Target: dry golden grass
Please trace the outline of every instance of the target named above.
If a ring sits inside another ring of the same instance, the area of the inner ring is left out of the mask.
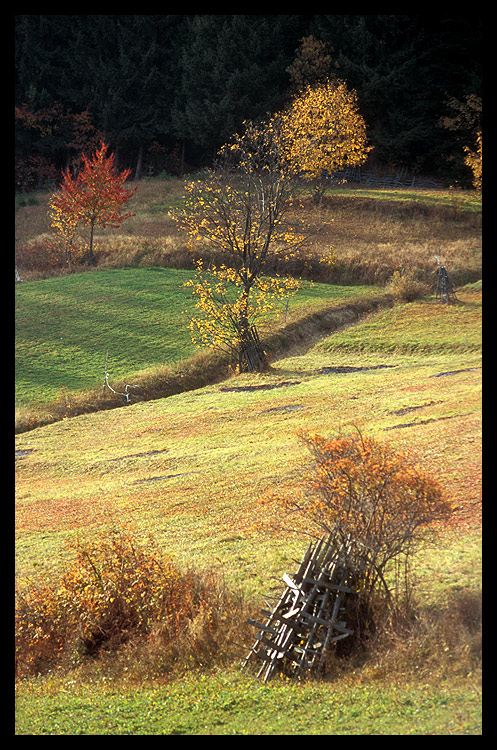
[[[341,283],[385,283],[396,269],[415,270],[422,280],[434,280],[437,268],[436,255],[440,256],[456,283],[466,283],[481,278],[481,215],[476,212],[457,210],[447,202],[453,198],[442,191],[434,196],[440,203],[423,203],[423,191],[419,191],[419,199],[403,199],[402,191],[388,191],[388,198],[361,198],[361,191],[353,190],[350,194],[327,196],[320,208],[310,208],[313,223],[318,224],[321,215],[323,222],[332,219],[332,224],[318,234],[318,243],[331,245],[335,250],[337,265],[334,271],[335,278]]]
[[[193,667],[204,667],[226,660],[233,637],[247,636],[246,619],[248,612],[242,597],[228,589],[222,578],[211,571],[179,570],[170,559],[150,543],[138,543],[132,529],[120,528],[101,535],[90,542],[72,544],[72,560],[59,579],[49,583],[45,580],[19,592],[16,608],[16,674],[20,677],[48,672],[55,667],[72,668],[108,654],[114,655],[112,670],[116,677],[116,666],[149,679]]]
[[[464,284],[481,278],[481,202],[477,193],[469,191],[373,190],[351,187],[329,191],[318,206],[305,197],[298,216],[310,227],[312,236],[306,252],[312,257],[333,248],[336,256],[336,265],[323,277],[323,268],[311,267],[305,273],[321,280],[344,284],[356,283],[385,284],[396,269],[415,270],[421,280],[433,282],[438,267],[434,256],[439,256],[446,265],[453,283]],[[96,238],[99,251],[98,265],[109,267],[138,264],[191,267],[195,258],[206,253],[205,247],[192,254],[185,237],[170,214],[182,205],[183,181],[179,179],[143,180],[128,207],[135,215],[124,223],[119,230],[106,230]],[[26,244],[48,231],[46,210],[49,194],[39,192],[36,205],[24,206],[16,211],[16,242],[20,253]]]

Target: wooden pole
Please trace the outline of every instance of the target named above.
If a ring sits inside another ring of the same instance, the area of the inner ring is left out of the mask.
[[[103,396],[105,393],[107,384],[108,374],[108,350],[106,354],[105,367],[104,377],[103,392]]]

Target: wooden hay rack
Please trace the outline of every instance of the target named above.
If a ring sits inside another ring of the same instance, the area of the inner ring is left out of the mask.
[[[316,673],[323,671],[332,644],[354,633],[342,618],[347,597],[355,593],[350,585],[352,576],[347,563],[347,545],[336,544],[329,538],[310,544],[294,577],[284,574],[283,578],[286,588],[271,611],[261,610],[264,621],[247,620],[258,630],[256,640],[245,660],[243,666],[257,658],[261,663],[258,674],[266,682],[276,674],[283,674],[297,680],[311,672]]]
[[[435,256],[438,262],[438,267],[436,291],[436,299],[443,303],[450,304],[456,301],[457,298],[450,280],[446,269],[444,265],[442,265],[439,256]]]

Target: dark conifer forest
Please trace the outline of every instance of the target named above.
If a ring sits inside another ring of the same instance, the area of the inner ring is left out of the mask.
[[[294,70],[307,68],[307,80],[311,82],[318,69],[345,81],[357,93],[360,109],[367,125],[373,164],[391,168],[405,167],[415,173],[433,175],[447,184],[464,184],[470,177],[464,163],[464,146],[474,149],[477,132],[481,130],[482,22],[479,16],[389,15],[15,15],[15,98],[16,190],[27,191],[57,180],[61,170],[76,164],[80,154],[96,147],[103,138],[123,168],[130,169],[135,179],[164,172],[177,175],[211,165],[218,148],[248,119],[258,119],[285,106],[295,89]],[[305,58],[302,39],[318,40],[318,61]]]

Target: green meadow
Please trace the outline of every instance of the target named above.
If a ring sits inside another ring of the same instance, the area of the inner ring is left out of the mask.
[[[108,352],[109,383],[128,377],[131,383],[134,374],[157,366],[173,364],[193,356],[196,350],[187,328],[189,317],[194,314],[194,303],[190,291],[182,285],[194,275],[191,270],[143,267],[139,268],[108,269],[22,283],[16,286],[15,332],[16,336],[16,404],[21,407],[55,400],[63,390],[73,393],[92,389],[103,384],[106,358]],[[303,282],[302,288],[273,319],[283,321],[309,309],[352,299],[375,291],[374,287],[359,286],[348,287],[319,283]]]
[[[181,284],[191,276],[190,272],[173,269],[110,269],[96,273],[85,273],[21,284],[16,289],[16,398],[19,404],[49,401],[56,397],[62,388],[72,391],[88,389],[103,383],[107,351],[109,372],[114,378],[126,377],[153,364],[173,362],[195,352],[186,327],[189,299]]]
[[[329,683],[302,685],[283,683],[267,685],[233,672],[188,677],[174,685],[136,691],[123,691],[110,687],[86,687],[75,691],[70,681],[52,684],[41,689],[35,685],[18,700],[20,718],[17,734],[52,735],[91,734],[112,735],[425,735],[477,735],[481,733],[480,694],[475,688],[455,689],[442,684],[432,690],[421,682],[406,685],[386,684],[380,680],[357,686],[341,685],[337,688]]]
[[[208,667],[181,661],[175,670],[155,673],[129,649],[63,664],[16,681],[15,734],[270,735],[482,735],[481,604],[482,286],[475,282],[479,239],[467,203],[452,211],[452,198],[413,191],[428,214],[389,212],[395,196],[365,195],[351,191],[336,203],[349,224],[348,243],[336,233],[338,253],[356,283],[304,283],[301,291],[267,324],[267,342],[276,342],[267,373],[210,376],[195,385],[199,368],[210,366],[208,355],[193,349],[185,324],[193,304],[182,285],[193,270],[154,265],[101,267],[81,273],[26,281],[16,285],[16,401],[28,413],[51,409],[61,391],[90,400],[102,389],[106,351],[110,384],[163,377],[164,368],[195,371],[193,381],[167,396],[133,401],[61,416],[15,434],[15,578],[21,592],[41,581],[57,583],[72,558],[71,542],[96,539],[105,530],[130,527],[136,540],[172,558],[179,567],[214,571],[232,591],[240,592],[254,617],[264,605],[264,596],[281,592],[283,573],[292,573],[309,542],[298,520],[267,499],[272,492],[292,493],[311,459],[296,435],[302,429],[330,437],[359,430],[409,452],[440,482],[457,507],[454,518],[420,549],[413,560],[412,621],[408,627],[390,631],[367,651],[338,660],[330,676],[297,683],[278,678],[264,685],[251,670],[241,670],[241,651],[253,641],[254,630],[246,626],[242,647],[232,644]],[[385,304],[385,283],[374,283],[378,258],[400,256],[394,241],[400,226],[419,253],[411,258],[427,265],[432,250],[421,237],[445,235],[447,252],[457,250],[457,302],[447,307],[436,300],[432,291],[412,303]],[[135,231],[157,236],[167,228],[156,223],[163,213],[149,208],[164,201],[158,181],[143,192]],[[362,312],[331,326],[327,314],[362,301]],[[368,269],[354,265],[369,232]],[[375,310],[367,300],[383,300]],[[37,211],[37,204],[19,211]]]

